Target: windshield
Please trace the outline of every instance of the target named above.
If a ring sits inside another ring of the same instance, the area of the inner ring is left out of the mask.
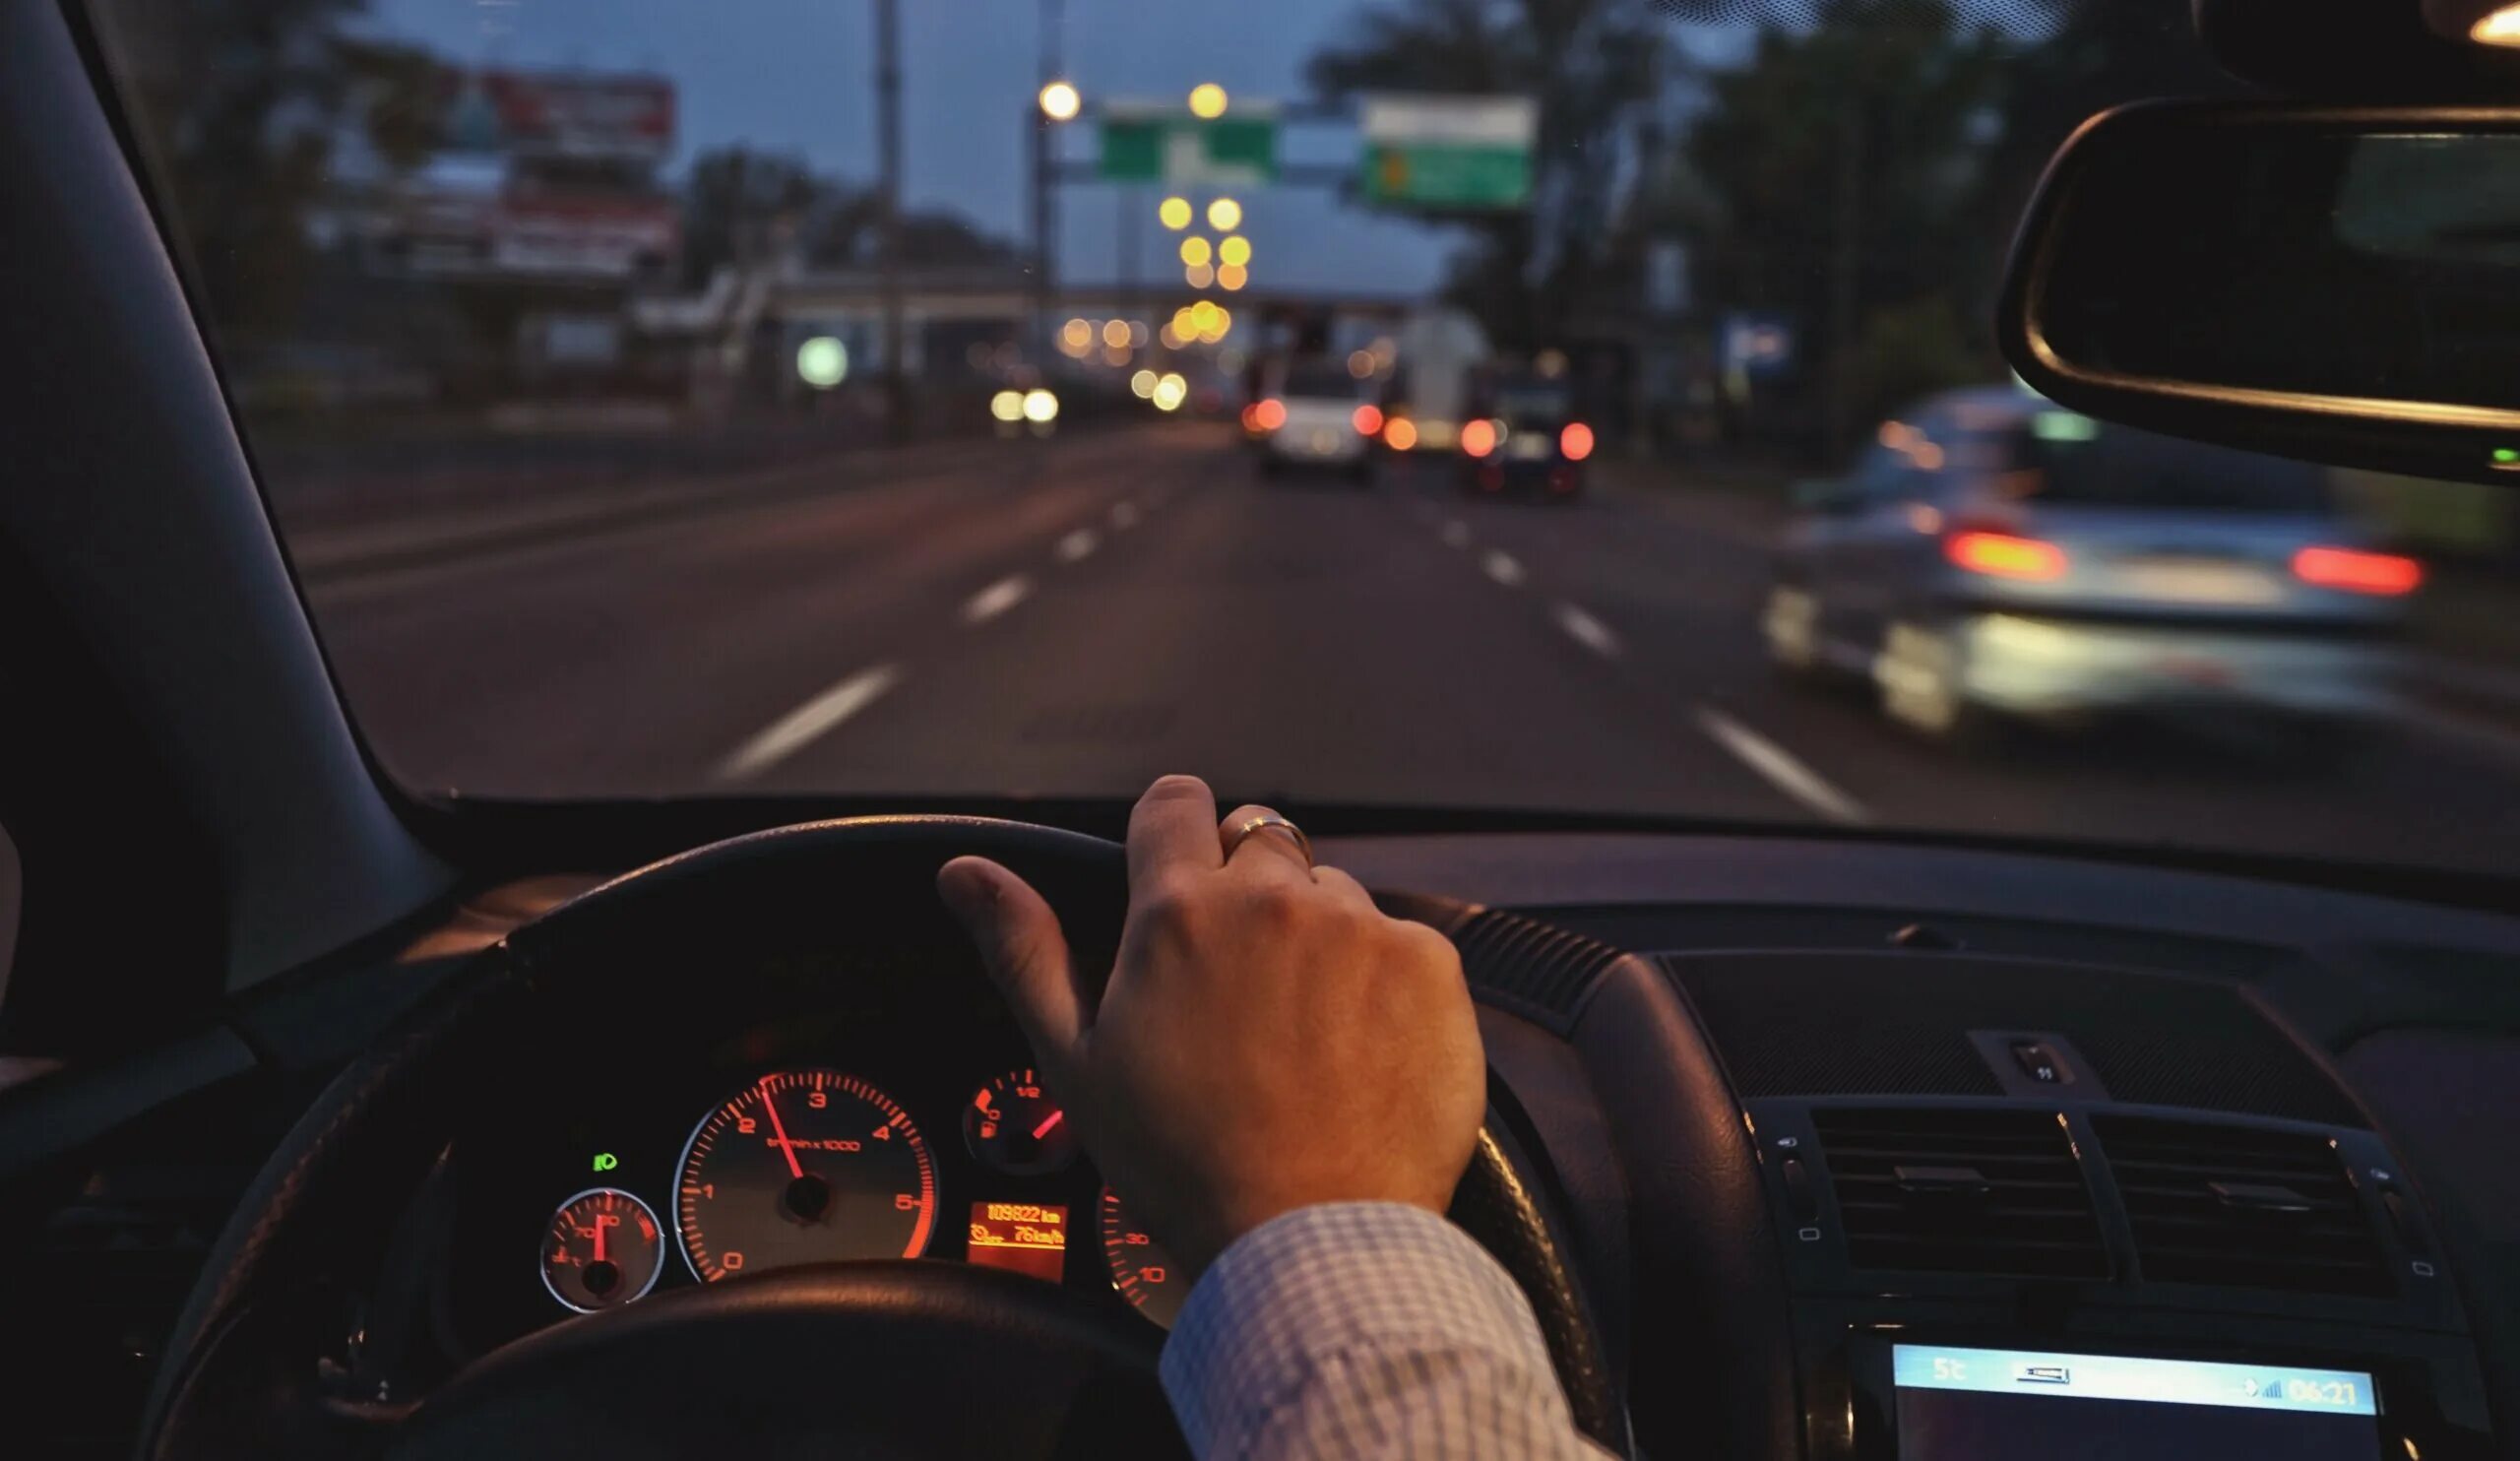
[[[788,792],[908,798],[1121,797],[1173,769],[1289,804],[1620,814],[1748,825],[1827,823],[2511,870],[2520,739],[2520,617],[2510,507],[2491,491],[2288,465],[2126,435],[2027,400],[1990,347],[1991,293],[2019,212],[2055,146],[2094,110],[2138,96],[2228,92],[2188,31],[2189,0],[1835,0],[1721,5],[1620,0],[1079,0],[704,5],[677,0],[94,0],[104,53],[350,713],[389,773],[420,794],[578,799]],[[1270,384],[1354,403],[1352,419],[1268,400]],[[2069,528],[2021,497],[2114,511]],[[1965,448],[2026,428],[2032,457]]]

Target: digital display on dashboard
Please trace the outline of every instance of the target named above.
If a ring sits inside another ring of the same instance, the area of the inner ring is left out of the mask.
[[[1010,1269],[1055,1283],[1062,1277],[1069,1211],[1065,1206],[1033,1203],[973,1202],[971,1209],[968,1259],[973,1264]]]
[[[2042,1461],[2225,1461],[2236,1457],[2283,1457],[2290,1461],[2381,1461],[2373,1378],[2366,1373],[2275,1366],[1896,1344],[1893,1353],[1900,1461],[1983,1461],[1986,1458],[2038,1458]]]

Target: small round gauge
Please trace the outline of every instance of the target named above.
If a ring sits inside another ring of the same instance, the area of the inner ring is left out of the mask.
[[[1116,1193],[1106,1186],[1100,1199],[1100,1229],[1103,1251],[1115,1290],[1146,1317],[1169,1330],[1187,1298],[1188,1287],[1169,1255],[1125,1212]]]
[[[710,1283],[741,1273],[821,1262],[920,1256],[928,1243],[938,1204],[931,1154],[907,1113],[890,1097],[861,1079],[821,1068],[768,1074],[703,1115],[688,1142],[678,1170],[677,1206],[683,1254],[696,1276]]]
[[[1078,1140],[1061,1108],[1046,1094],[1034,1070],[1027,1068],[996,1077],[975,1095],[963,1109],[963,1129],[967,1146],[976,1160],[1010,1175],[1037,1175],[1058,1171],[1073,1161],[1078,1151]]]
[[[540,1257],[541,1274],[547,1289],[562,1305],[582,1313],[617,1306],[645,1296],[655,1285],[663,1265],[662,1235],[656,1215],[641,1198],[615,1188],[598,1187],[577,1194],[562,1204],[552,1218]]]

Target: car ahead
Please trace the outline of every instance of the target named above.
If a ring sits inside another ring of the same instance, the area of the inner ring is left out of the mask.
[[[1571,383],[1561,378],[1529,376],[1503,378],[1483,394],[1481,413],[1464,424],[1459,435],[1459,467],[1462,489],[1473,496],[1522,495],[1570,502],[1582,494],[1596,441],[1591,426],[1578,419]]]
[[[1771,659],[1791,671],[1845,670],[1871,678],[1889,718],[1931,738],[1963,739],[2010,718],[2071,725],[2117,713],[2254,712],[2309,734],[2361,730],[2391,710],[2397,635],[2425,571],[2415,559],[2375,549],[2336,503],[2325,469],[2102,424],[2024,391],[1991,387],[1933,398],[1887,423],[1847,477],[1800,488],[1802,510],[1785,533],[1762,624]]]
[[[1382,413],[1367,385],[1339,362],[1303,360],[1288,365],[1273,388],[1247,410],[1246,428],[1260,432],[1261,472],[1273,477],[1293,469],[1342,473],[1358,481],[1369,481],[1375,466],[1374,444],[1383,427]]]

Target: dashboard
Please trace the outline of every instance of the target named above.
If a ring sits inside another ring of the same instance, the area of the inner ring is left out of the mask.
[[[838,1023],[808,1015],[743,1029],[680,1056],[576,1062],[581,1073],[501,1110],[455,1146],[446,1173],[454,1218],[437,1308],[448,1348],[469,1357],[548,1325],[684,1288],[814,1263],[870,1259],[926,1259],[1010,1269],[1167,1327],[1185,1295],[1167,1257],[1098,1175],[1008,1021],[973,1009],[951,1025],[869,1013]]]

